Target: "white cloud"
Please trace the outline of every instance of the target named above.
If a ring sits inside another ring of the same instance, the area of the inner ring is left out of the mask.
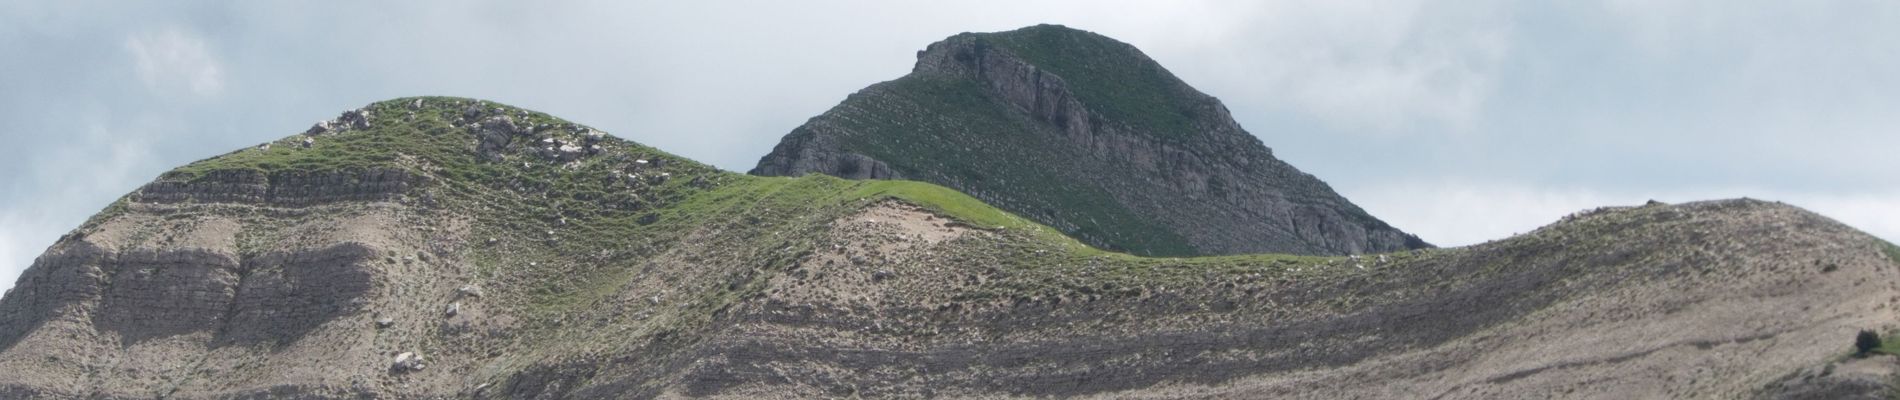
[[[21,272],[25,269],[24,265],[32,262],[29,256],[19,255],[27,252],[19,247],[23,239],[16,238],[17,234],[14,231],[15,222],[11,210],[0,215],[0,262],[6,263],[0,266],[0,287],[11,288]],[[26,260],[23,264],[20,260]]]
[[[25,176],[18,176],[26,185],[13,185],[14,190],[32,190],[35,194],[7,205],[0,213],[0,291],[11,287],[21,272],[28,268],[36,257],[62,235],[75,228],[114,199],[138,186],[153,164],[147,134],[164,130],[173,125],[160,119],[147,117],[109,125],[97,119],[84,123],[84,129],[72,136],[71,142],[49,147],[35,155],[34,161],[44,164],[56,164],[62,167],[33,169]]]
[[[1596,207],[1618,205],[1639,205],[1651,199],[1672,203],[1744,197],[1785,202],[1826,216],[1889,241],[1900,240],[1900,191],[1841,194],[1788,192],[1751,188],[1693,188],[1659,191],[1626,191],[1546,186],[1509,182],[1491,182],[1448,179],[1436,181],[1399,182],[1371,185],[1355,190],[1342,189],[1342,193],[1373,214],[1401,229],[1416,234],[1437,245],[1446,247],[1461,246],[1504,238],[1555,222],[1567,214]]]
[[[1204,88],[1231,94],[1230,100],[1262,101],[1258,106],[1307,114],[1347,132],[1384,134],[1421,131],[1419,124],[1429,124],[1455,131],[1467,129],[1482,113],[1494,80],[1493,75],[1511,47],[1510,23],[1502,5],[1486,2],[1445,3],[1416,0],[1378,3],[1332,2],[1310,3],[1270,3],[1232,7],[1241,9],[1213,15],[1217,19],[1239,19],[1233,23],[1218,23],[1225,32],[1201,37],[1199,42],[1169,43],[1170,47],[1192,50],[1158,49],[1196,63],[1172,63],[1167,66],[1186,75],[1205,78]]]
[[[199,36],[174,27],[131,35],[124,41],[124,48],[132,56],[138,78],[151,90],[165,92],[181,89],[198,96],[209,96],[219,94],[224,88],[224,75],[221,64],[214,56],[203,39]]]
[[[28,267],[41,250],[60,234],[52,233],[52,237],[45,236],[50,232],[58,232],[39,221],[29,221],[21,216],[21,212],[14,210],[0,211],[0,264],[0,291],[11,288],[22,271]]]

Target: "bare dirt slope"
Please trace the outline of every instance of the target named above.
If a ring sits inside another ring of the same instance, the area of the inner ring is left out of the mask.
[[[1893,380],[1890,358],[1847,359],[1856,331],[1893,332],[1900,281],[1900,249],[1813,213],[1770,201],[1733,200],[1592,210],[1526,234],[1477,246],[1348,257],[1269,255],[1150,259],[1100,251],[946,188],[914,182],[755,177],[724,172],[537,113],[469,99],[409,98],[372,104],[300,135],[180,167],[115,204],[47,249],[0,304],[0,398],[534,398],[1091,397],[1114,398],[1763,398],[1880,394]]]
[[[1805,368],[1819,368],[1845,355],[1856,329],[1893,329],[1897,267],[1871,239],[1819,216],[1775,203],[1737,200],[1604,211],[1498,243],[1422,254],[1291,263],[1291,273],[1174,271],[1202,279],[1128,287],[1111,277],[1120,266],[1107,259],[1071,259],[1056,271],[985,271],[985,261],[932,259],[930,250],[879,251],[915,230],[851,225],[833,233],[846,242],[839,255],[876,254],[896,262],[814,269],[832,274],[779,282],[736,315],[739,321],[705,345],[721,350],[683,379],[685,395],[785,398],[846,395],[893,396],[1095,396],[1123,398],[1729,398],[1748,397]],[[968,238],[977,249],[997,245],[995,235],[981,234]],[[891,268],[890,279],[866,278],[872,268]],[[1012,286],[1002,298],[977,294]],[[1015,286],[1051,286],[1021,293]]]

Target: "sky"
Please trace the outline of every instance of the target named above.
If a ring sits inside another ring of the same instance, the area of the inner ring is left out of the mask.
[[[1501,239],[1592,207],[1742,197],[1786,201],[1890,240],[1900,237],[1900,1],[1605,1],[1543,2],[1398,0],[1378,2],[1181,1],[879,1],[741,2],[533,1],[118,2],[0,0],[0,210],[0,288],[6,288],[56,239],[117,198],[175,166],[301,132],[311,124],[375,101],[418,94],[475,97],[543,111],[729,170],[746,171],[788,131],[866,85],[904,75],[923,46],[959,32],[996,31],[1049,22],[1089,30],[1134,44],[1194,87],[1223,100],[1240,123],[1290,163],[1321,178],[1376,216],[1439,245],[1456,246]]]

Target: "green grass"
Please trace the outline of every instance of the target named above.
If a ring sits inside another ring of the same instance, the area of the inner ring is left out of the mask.
[[[1880,346],[1870,351],[1870,353],[1874,353],[1900,356],[1900,339],[1896,339],[1893,335],[1900,334],[1900,331],[1892,331],[1882,336],[1882,341]]]
[[[1894,243],[1882,241],[1882,252],[1892,261],[1897,264],[1900,264],[1900,245],[1895,245]]]
[[[963,296],[967,300],[1001,297],[1010,298],[1041,298],[1068,293],[1105,293],[1117,295],[1131,295],[1144,287],[1205,285],[1208,280],[1247,276],[1262,279],[1291,277],[1305,279],[1340,277],[1365,272],[1351,266],[1340,257],[1263,254],[1177,258],[1169,257],[1148,257],[1108,251],[1088,246],[1051,228],[993,207],[961,192],[928,183],[905,181],[860,181],[852,190],[852,197],[862,197],[866,201],[896,199],[917,205],[978,228],[994,230],[1012,238],[989,244],[996,247],[978,253],[998,253],[1002,255],[977,263],[1003,267],[1012,277]],[[1395,262],[1419,255],[1396,253],[1388,255]]]
[[[1107,253],[1086,245],[1049,227],[993,207],[969,195],[944,187],[928,183],[911,181],[862,181],[852,193],[861,197],[892,198],[899,199],[945,215],[980,229],[1001,229],[1025,232],[1042,239],[1085,254]]]

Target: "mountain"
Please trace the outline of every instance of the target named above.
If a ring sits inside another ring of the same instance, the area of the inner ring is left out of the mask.
[[[911,179],[955,188],[1011,212],[1057,228],[1092,245],[1136,254],[1166,256],[1260,253],[1331,255],[1374,253],[1430,247],[1425,242],[1369,215],[1318,179],[1274,157],[1271,150],[1237,124],[1219,100],[1195,90],[1132,46],[1094,33],[1053,25],[1040,25],[1007,32],[959,34],[921,50],[910,75],[867,87],[791,132],[750,172],[755,175],[788,176],[819,173],[854,179]]]
[[[1900,249],[1821,216],[1779,203],[1736,200],[1592,209],[1523,235],[1469,247],[1342,257],[1282,255],[1151,258],[1102,251],[953,190],[922,182],[749,176],[722,171],[544,114],[478,100],[432,97],[381,101],[289,137],[176,168],[114,203],[46,249],[0,303],[0,398],[179,399],[310,398],[451,398],[528,399],[909,397],[1354,398],[1787,398],[1881,395],[1900,369],[1893,356],[1850,357],[1857,331],[1894,332],[1900,296]]]

